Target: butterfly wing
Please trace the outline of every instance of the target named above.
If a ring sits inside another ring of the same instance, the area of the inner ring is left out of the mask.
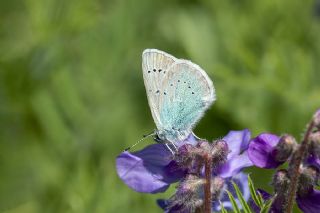
[[[200,119],[208,107],[212,104],[215,99],[215,91],[212,82],[204,70],[197,65],[187,60],[177,60],[169,69],[163,80],[161,88],[164,88],[160,95],[159,102],[160,121],[162,125],[162,129],[160,129],[167,140],[174,142],[183,140],[191,133],[194,126]]]
[[[158,129],[162,129],[161,119],[160,121],[159,104],[160,95],[162,92],[162,84],[164,77],[168,74],[168,69],[177,59],[171,55],[162,51],[155,49],[146,49],[142,55],[142,63],[144,83],[145,85],[148,101],[153,118],[156,125]]]

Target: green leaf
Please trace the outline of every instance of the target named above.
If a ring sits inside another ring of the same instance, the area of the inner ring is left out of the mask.
[[[263,204],[265,201],[262,196],[260,192],[258,191],[257,193],[258,199],[262,201]]]
[[[257,195],[257,193],[252,180],[249,174],[248,176],[248,182],[251,195],[252,198],[257,206],[261,208],[263,205],[263,200],[259,192]]]
[[[275,196],[271,198],[264,203],[260,211],[260,213],[268,213],[270,208],[271,208],[273,202],[275,198]]]
[[[221,209],[221,211],[219,212],[224,213],[228,213],[226,209],[224,208],[223,203],[221,203],[220,199],[219,201]]]
[[[252,211],[244,198],[238,186],[232,181],[232,184],[236,192],[238,198],[243,208],[243,211],[246,213],[251,213]]]
[[[241,213],[240,209],[238,207],[234,197],[233,196],[230,191],[226,190],[226,191],[228,194],[228,196],[231,202],[233,207],[233,211],[236,213]]]

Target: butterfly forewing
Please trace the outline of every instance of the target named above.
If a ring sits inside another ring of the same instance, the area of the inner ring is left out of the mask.
[[[164,90],[159,99],[159,118],[162,125],[160,130],[164,130],[167,134],[166,137],[168,140],[173,142],[185,139],[192,131],[194,126],[202,116],[205,111],[212,103],[215,99],[215,91],[212,82],[205,72],[197,65],[185,60],[177,60],[169,69],[164,77],[161,88]]]
[[[153,49],[146,49],[142,55],[142,59],[143,77],[149,104],[152,114],[153,118],[158,129],[162,127],[159,110],[159,100],[163,94],[163,78],[168,74],[168,69],[177,59],[169,54],[159,50]]]

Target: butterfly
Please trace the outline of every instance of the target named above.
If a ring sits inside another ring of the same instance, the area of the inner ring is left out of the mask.
[[[193,128],[216,98],[215,91],[212,81],[201,67],[187,60],[182,59],[178,59],[166,52],[155,49],[145,49],[142,54],[142,64],[144,84],[151,113],[157,128],[154,139],[158,142],[166,144],[169,150],[173,152],[168,144],[171,144],[176,149],[175,143],[186,139],[192,132]]]

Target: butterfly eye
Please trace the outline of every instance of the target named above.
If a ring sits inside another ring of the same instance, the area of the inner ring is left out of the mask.
[[[154,72],[156,72],[156,69],[153,69]]]
[[[162,141],[158,134],[156,134],[156,137],[155,135],[154,139],[157,143],[161,143]]]

